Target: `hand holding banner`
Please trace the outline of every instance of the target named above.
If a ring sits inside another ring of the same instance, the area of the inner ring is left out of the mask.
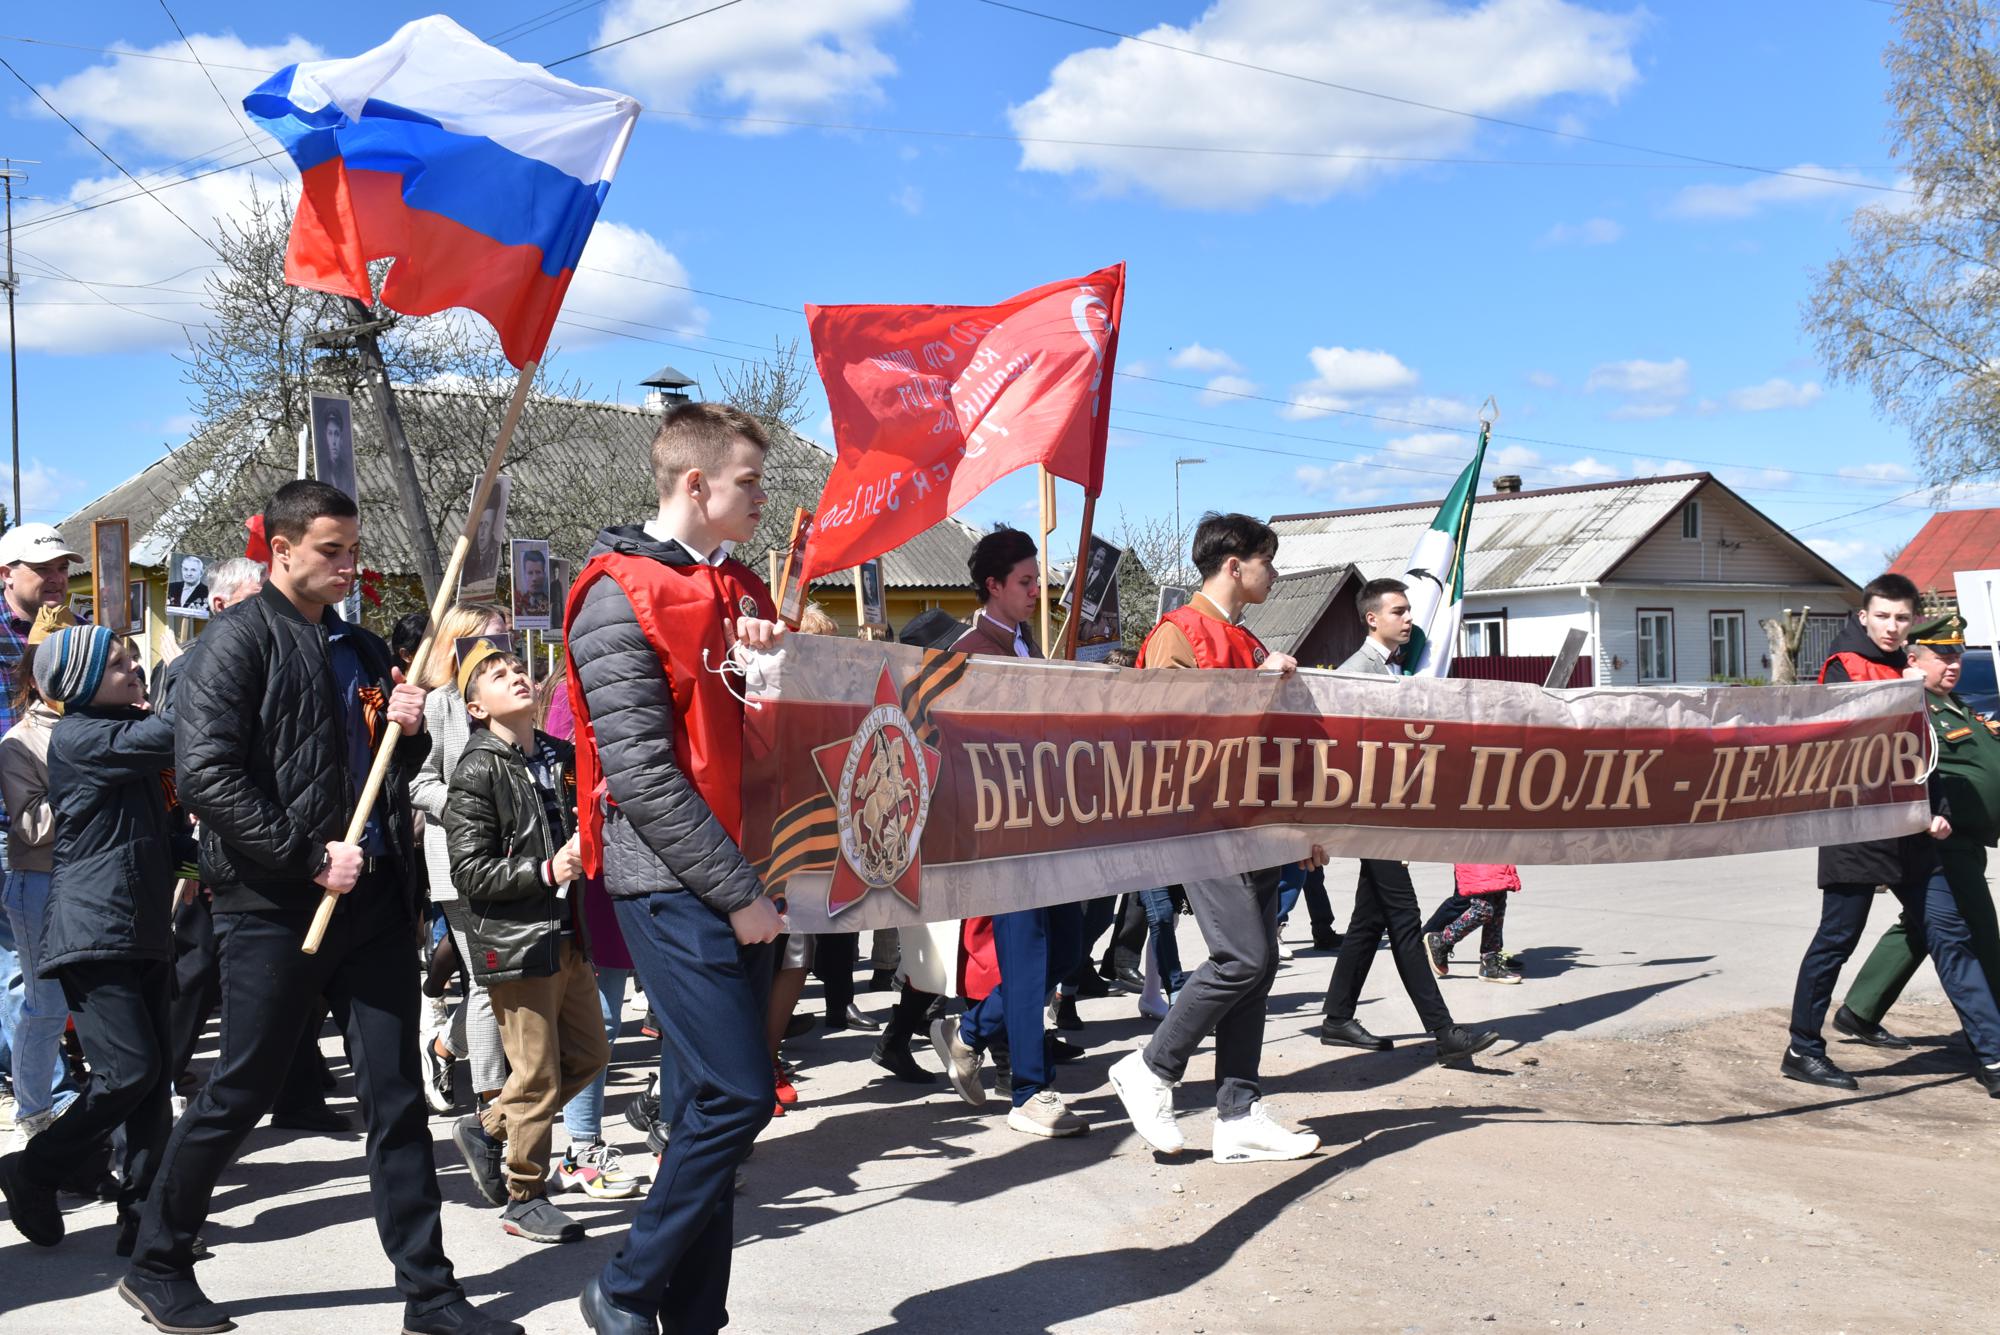
[[[1101,489],[1112,370],[1122,309],[1124,266],[1120,263],[1079,278],[1052,283],[993,306],[807,306],[816,365],[827,392],[838,456],[816,511],[804,578],[851,567],[897,546],[950,516],[1000,477],[1035,463],[1095,494]]]

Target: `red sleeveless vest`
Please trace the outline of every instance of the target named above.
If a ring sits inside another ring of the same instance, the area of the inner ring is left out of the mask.
[[[646,557],[611,551],[592,558],[572,581],[566,623],[571,625],[589,587],[600,578],[613,579],[628,597],[640,626],[668,675],[674,704],[674,743],[677,761],[730,837],[740,845],[742,814],[741,769],[743,706],[714,668],[726,660],[729,642],[724,628],[742,616],[775,620],[775,609],[764,581],[733,557],[716,566],[706,564],[674,566]],[[609,799],[594,734],[575,661],[569,660],[567,680],[576,726],[574,739],[582,857],[587,875],[601,875],[603,810]]]
[[[1900,680],[1902,675],[1900,670],[1850,651],[1844,651],[1830,656],[1822,667],[1818,680],[1825,683],[1827,666],[1836,661],[1842,664],[1852,681]]]
[[[1198,668],[1254,668],[1261,665],[1268,652],[1254,633],[1239,625],[1232,625],[1185,605],[1167,614],[1159,624],[1174,624],[1189,640]],[[1157,625],[1140,648],[1140,661],[1144,662],[1147,645],[1159,629]]]

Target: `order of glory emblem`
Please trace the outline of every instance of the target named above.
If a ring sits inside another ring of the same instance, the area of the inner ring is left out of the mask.
[[[828,899],[828,916],[836,916],[878,888],[891,891],[913,908],[920,907],[921,873],[919,847],[940,770],[942,754],[922,742],[904,712],[885,666],[878,681],[874,704],[850,738],[814,749],[814,760],[835,806],[841,858],[835,867]]]

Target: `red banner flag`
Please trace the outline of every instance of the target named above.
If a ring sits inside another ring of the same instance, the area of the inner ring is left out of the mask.
[[[889,550],[949,517],[1003,475],[1037,463],[1095,495],[1101,491],[1112,374],[1122,308],[1124,268],[1122,262],[1086,276],[1052,283],[993,306],[806,306],[816,364],[827,392],[838,455],[816,513],[804,578],[853,566]]]

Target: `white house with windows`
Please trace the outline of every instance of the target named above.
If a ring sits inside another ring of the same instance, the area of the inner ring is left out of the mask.
[[[1497,660],[1554,656],[1572,628],[1584,630],[1593,683],[1607,685],[1763,680],[1770,674],[1767,639],[1759,624],[1789,609],[1811,612],[1801,663],[1818,663],[1844,617],[1860,605],[1860,589],[1839,570],[1709,474],[1697,473],[1530,491],[1520,490],[1518,478],[1504,477],[1475,502],[1466,562],[1467,590],[1459,656]],[[1417,539],[1437,513],[1437,500],[1409,504],[1273,517],[1283,569],[1351,564],[1368,578],[1400,575]]]

